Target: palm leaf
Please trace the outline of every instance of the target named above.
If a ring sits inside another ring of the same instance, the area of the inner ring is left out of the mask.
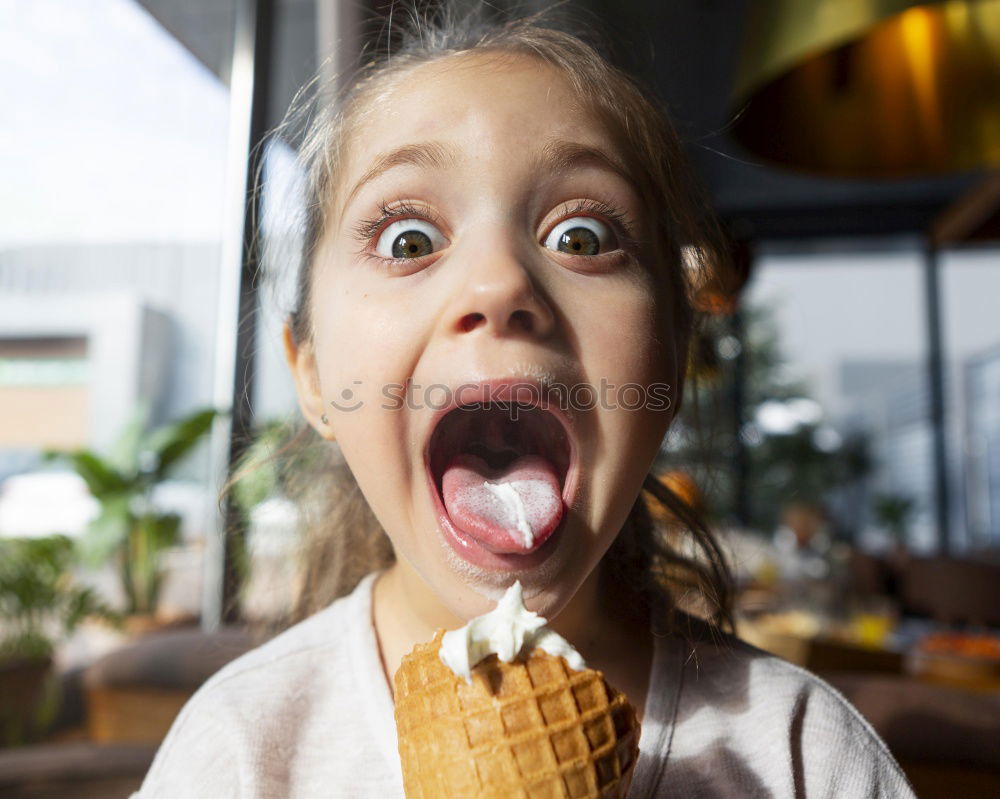
[[[67,460],[76,472],[82,477],[91,493],[95,498],[103,502],[107,498],[131,489],[131,482],[110,464],[95,453],[89,450],[78,450],[71,452],[59,452],[49,451],[45,453],[45,460],[62,459]]]
[[[192,450],[199,442],[201,438],[210,428],[218,412],[210,408],[197,411],[173,423],[159,429],[150,435],[146,442],[146,447],[157,455],[157,461],[153,476],[157,479],[162,479],[172,466]]]

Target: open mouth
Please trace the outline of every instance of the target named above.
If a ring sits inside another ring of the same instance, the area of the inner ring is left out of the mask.
[[[426,463],[439,510],[458,543],[467,549],[471,543],[495,555],[526,554],[536,551],[554,534],[563,516],[574,449],[567,423],[554,411],[530,404],[494,401],[465,403],[450,410],[438,420],[427,445]]]

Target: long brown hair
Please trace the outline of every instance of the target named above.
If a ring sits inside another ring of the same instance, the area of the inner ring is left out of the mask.
[[[602,54],[603,45],[585,33],[570,33],[572,21],[552,9],[502,21],[489,20],[479,9],[459,11],[454,3],[437,2],[396,12],[397,25],[389,32],[391,47],[364,63],[332,102],[330,93],[320,88],[307,125],[301,125],[302,109],[293,113],[283,131],[303,130],[298,153],[308,175],[304,240],[294,303],[287,320],[298,346],[311,346],[312,328],[309,312],[313,254],[327,227],[348,145],[366,110],[386,88],[414,67],[463,52],[497,57],[528,56],[558,67],[606,127],[639,183],[638,188],[653,225],[650,260],[655,262],[663,327],[683,365],[696,319],[691,298],[727,261],[727,242],[687,161],[663,103]],[[352,590],[365,574],[390,564],[394,557],[390,541],[371,510],[339,451],[302,423],[282,451],[285,491],[300,508],[303,537],[303,570],[291,621],[298,621]],[[691,506],[650,473],[620,533],[602,561],[602,579],[611,580],[620,593],[650,609],[677,605],[694,610],[721,626],[732,627],[732,590],[729,569],[711,530]],[[684,380],[675,394],[679,411]]]

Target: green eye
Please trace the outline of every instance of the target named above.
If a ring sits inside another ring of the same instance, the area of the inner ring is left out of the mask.
[[[416,219],[406,219],[394,222],[386,227],[378,238],[375,249],[376,253],[381,257],[401,260],[418,258],[444,248],[448,242],[434,225],[424,220]]]
[[[589,217],[574,217],[563,221],[554,227],[545,240],[544,244],[547,248],[574,255],[593,256],[615,249],[614,238],[608,226],[596,219]]]
[[[559,237],[557,246],[562,251],[580,255],[597,255],[601,250],[599,237],[591,230],[585,227],[575,227],[562,233]]]
[[[419,230],[409,230],[396,237],[392,244],[392,257],[400,259],[414,258],[429,254],[433,251],[433,245],[429,236]]]

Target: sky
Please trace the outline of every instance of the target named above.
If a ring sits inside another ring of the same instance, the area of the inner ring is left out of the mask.
[[[170,241],[199,242],[219,240],[221,230],[228,115],[228,88],[132,0],[0,0],[0,249],[46,244]]]

